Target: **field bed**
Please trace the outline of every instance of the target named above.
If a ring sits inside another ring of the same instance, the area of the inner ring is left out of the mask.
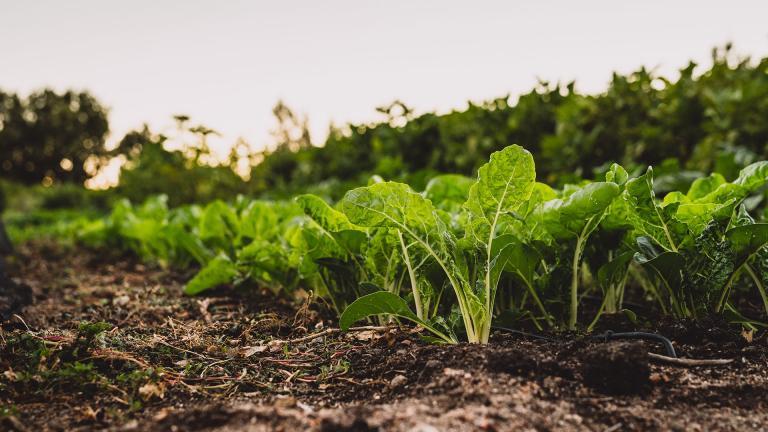
[[[695,367],[670,366],[649,357],[648,353],[664,353],[661,345],[639,341],[616,342],[563,334],[544,340],[521,334],[494,332],[489,345],[438,346],[426,344],[410,329],[364,327],[340,333],[334,316],[321,302],[309,300],[295,305],[263,293],[214,292],[200,299],[182,295],[182,285],[190,275],[147,266],[130,257],[81,249],[67,250],[40,244],[24,246],[12,267],[13,275],[33,289],[35,302],[3,325],[0,353],[0,430],[27,430],[423,430],[768,430],[768,343],[763,332],[755,335],[750,343],[735,329],[719,322],[693,323],[663,321],[648,329],[671,338],[680,357],[703,359],[734,359],[726,365]]]

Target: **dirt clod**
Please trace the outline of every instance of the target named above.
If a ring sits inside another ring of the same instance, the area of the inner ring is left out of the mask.
[[[650,383],[650,370],[648,352],[643,342],[633,341],[635,342],[613,342],[591,347],[585,354],[583,358],[583,375],[585,383],[596,390],[610,394],[630,394],[639,393],[646,390]]]
[[[404,375],[400,375],[398,374],[391,380],[389,386],[391,389],[395,389],[403,386],[407,384],[408,380]]]
[[[522,350],[514,349],[500,349],[489,352],[487,361],[487,365],[490,370],[500,372],[517,375],[530,373],[537,370],[538,363],[534,357],[529,353]]]

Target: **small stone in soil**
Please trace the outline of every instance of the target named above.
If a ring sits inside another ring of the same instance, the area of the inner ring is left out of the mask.
[[[389,383],[390,388],[395,389],[401,387],[406,384],[408,380],[405,376],[397,374],[392,380],[391,379],[390,384]]]

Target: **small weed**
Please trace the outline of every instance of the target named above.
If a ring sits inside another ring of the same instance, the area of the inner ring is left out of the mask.
[[[78,326],[78,337],[87,340],[92,340],[102,333],[112,329],[114,326],[108,323],[104,322],[98,322],[90,323],[92,322],[82,321]]]
[[[19,416],[19,412],[16,406],[12,405],[0,405],[0,419],[11,417]]]

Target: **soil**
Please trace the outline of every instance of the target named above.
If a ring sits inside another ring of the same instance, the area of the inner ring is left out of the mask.
[[[639,326],[669,336],[681,358],[734,360],[718,366],[680,367],[658,362],[650,353],[665,354],[661,344],[643,341],[608,341],[571,334],[549,335],[546,340],[519,333],[495,332],[489,345],[438,346],[425,343],[413,329],[362,327],[343,334],[336,329],[334,317],[322,302],[305,295],[298,304],[255,289],[245,292],[223,289],[200,299],[182,295],[182,284],[190,275],[139,263],[133,256],[40,244],[23,246],[10,265],[15,284],[32,288],[32,303],[7,317],[0,333],[0,430],[230,431],[303,430],[329,431],[550,430],[617,430],[744,431],[768,430],[768,343],[765,333],[745,334],[721,321],[687,322],[664,321]]]

